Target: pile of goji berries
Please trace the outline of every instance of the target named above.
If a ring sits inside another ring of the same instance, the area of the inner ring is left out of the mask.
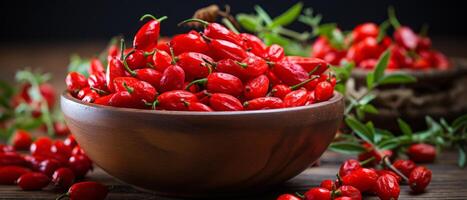
[[[413,193],[423,193],[430,182],[432,177],[432,172],[425,167],[416,165],[414,161],[399,159],[392,163],[390,159],[393,155],[390,150],[382,151],[377,150],[369,143],[362,144],[368,151],[359,155],[358,160],[352,159],[347,160],[341,165],[337,174],[337,180],[323,180],[319,187],[311,188],[302,195],[283,194],[276,199],[281,200],[332,200],[361,200],[363,194],[374,195],[378,196],[381,200],[394,200],[398,199],[400,192],[400,185],[404,183],[409,185]],[[432,162],[436,155],[433,146],[425,144],[414,144],[409,148],[408,153],[410,158],[417,156],[417,162]]]
[[[0,145],[0,184],[5,184],[7,185],[16,184],[23,190],[40,190],[52,184],[55,190],[69,190],[64,196],[68,196],[72,199],[76,200],[93,199],[104,199],[107,194],[107,188],[99,183],[91,182],[80,182],[73,185],[74,182],[82,179],[89,171],[93,169],[92,162],[86,155],[76,142],[73,136],[69,135],[65,140],[52,140],[47,137],[39,137],[33,142],[31,136],[28,132],[21,130],[17,130],[13,136],[11,141],[12,145]],[[29,151],[30,155],[23,155],[17,151]]]
[[[364,69],[374,69],[378,59],[383,52],[390,48],[391,55],[387,69],[392,70],[402,69],[421,70],[433,69],[444,70],[449,69],[451,65],[447,57],[439,51],[433,49],[431,40],[428,36],[417,34],[410,28],[405,26],[396,26],[392,37],[386,36],[379,38],[380,32],[386,30],[374,23],[369,22],[358,25],[345,37],[343,48],[339,49],[332,46],[328,38],[321,36],[313,43],[311,56],[321,58],[334,65],[338,65],[343,61],[353,61],[357,67]]]
[[[336,78],[323,74],[328,69],[328,63],[320,59],[284,55],[284,49],[278,45],[266,46],[260,39],[253,35],[245,33],[238,34],[217,23],[210,23],[197,19],[187,20],[181,23],[194,22],[203,24],[205,29],[201,32],[191,31],[187,33],[174,36],[169,42],[158,42],[160,27],[160,23],[165,17],[157,19],[150,15],[145,15],[141,19],[152,18],[137,31],[131,48],[126,48],[114,46],[108,51],[108,65],[105,69],[99,60],[92,59],[89,69],[90,76],[86,77],[78,72],[70,72],[66,78],[67,89],[75,97],[85,102],[118,107],[164,110],[193,111],[233,111],[271,109],[301,106],[329,100],[333,95]]]

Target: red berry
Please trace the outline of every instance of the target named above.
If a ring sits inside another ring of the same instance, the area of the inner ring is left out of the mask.
[[[347,175],[352,171],[356,169],[362,168],[361,167],[360,162],[354,159],[350,159],[348,160],[347,160],[340,166],[339,171],[339,176],[342,177],[346,176]]]
[[[187,110],[187,103],[191,103],[196,102],[198,101],[197,97],[192,93],[187,91],[181,90],[173,90],[171,91],[165,92],[158,96],[157,99],[158,104],[157,107],[158,109],[171,110]]]
[[[306,200],[331,200],[331,191],[330,191],[327,189],[319,187],[318,187],[308,190],[304,195]]]
[[[301,200],[300,198],[290,194],[284,194],[280,195],[277,199],[278,200]]]
[[[60,168],[56,170],[55,171],[52,176],[52,182],[56,188],[64,189],[68,188],[73,184],[75,177],[74,173],[73,172],[70,168]]]
[[[377,173],[380,177],[384,175],[390,175],[395,177],[393,178],[397,178],[396,179],[399,184],[402,180],[402,178],[394,172],[393,171],[385,170],[377,170]]]
[[[32,142],[32,139],[30,133],[24,130],[17,130],[13,136],[11,140],[11,142],[15,150],[27,150],[29,149]]]
[[[17,179],[22,175],[26,173],[30,172],[30,170],[26,168],[18,166],[3,166],[5,167],[0,167],[0,185],[5,185],[3,184],[10,185],[15,184]]]
[[[331,83],[327,81],[323,81],[323,82],[318,83],[315,89],[315,99],[318,101],[325,101],[331,98],[333,95],[334,88]]]
[[[379,26],[373,23],[364,23],[355,27],[353,31],[352,32],[353,41],[352,42],[356,43],[366,38],[367,37],[372,37],[376,38],[377,37],[379,33]]]
[[[61,163],[58,161],[54,159],[47,159],[40,162],[38,167],[38,171],[50,177],[52,176],[55,170],[61,167]]]
[[[337,196],[344,196],[349,197],[353,200],[361,200],[362,198],[361,192],[356,188],[352,186],[348,185],[344,185],[340,187],[335,192]]]
[[[51,156],[51,152],[50,151],[52,144],[52,142],[50,138],[46,137],[40,137],[37,139],[31,144],[30,149],[30,153],[34,156],[43,156],[47,157]]]
[[[409,177],[409,185],[413,192],[414,191],[416,193],[420,193],[424,191],[427,186],[428,186],[430,182],[432,177],[432,173],[431,170],[427,169],[426,167],[420,166],[412,170]]]
[[[393,164],[393,166],[403,174],[408,177],[412,171],[416,166],[414,162],[410,160],[396,160]]]
[[[23,156],[15,152],[0,152],[0,167],[5,166],[11,165],[18,166],[28,166],[28,163]]]
[[[54,127],[54,131],[57,136],[67,136],[70,132],[69,128],[68,127],[65,123],[61,122],[54,122],[53,127]],[[98,98],[98,94],[97,96],[96,100]]]
[[[69,189],[67,193],[62,195],[58,198],[56,199],[62,199],[62,198],[67,196],[72,200],[104,200],[106,197],[108,193],[108,188],[105,186],[99,183],[90,181],[84,181],[86,182],[81,182],[73,184]]]
[[[77,143],[73,135],[70,134],[64,141],[64,145],[70,147],[72,150],[77,144]]]
[[[411,160],[418,163],[430,163],[434,161],[436,157],[436,151],[435,147],[429,144],[425,144],[421,143],[422,144],[414,144],[409,147],[407,151],[407,153],[410,159]]]
[[[49,177],[48,177],[42,173],[32,172],[28,172],[19,177],[17,181],[18,186],[23,190],[39,190],[45,187],[49,184],[50,180]]]
[[[304,89],[298,89],[300,90],[296,90],[289,93],[284,97],[284,106],[287,107],[291,107],[304,106],[308,99],[308,92]]]
[[[320,187],[323,188],[327,189],[331,191],[332,191],[337,188],[336,187],[336,186],[333,180],[327,179],[325,180],[324,180],[320,183]]]
[[[81,89],[86,87],[88,85],[87,80],[85,76],[77,72],[70,72],[66,77],[65,81],[67,86],[67,90],[71,93],[73,94],[77,94]]]
[[[92,162],[87,156],[83,155],[74,155],[69,158],[68,166],[71,168],[77,178],[81,178],[85,176],[86,175],[88,171],[92,170]]]
[[[220,93],[213,93],[209,98],[209,103],[211,107],[212,108],[217,111],[238,111],[243,110],[243,106],[241,102],[236,98],[235,97],[228,94]]]
[[[374,169],[370,169],[364,168],[360,168],[354,170],[347,175],[342,178],[342,181],[344,185],[349,185],[354,187],[358,189],[359,191],[364,192],[371,190],[375,183],[376,183],[378,176]]]
[[[377,196],[382,200],[397,200],[399,196],[400,191],[400,187],[398,183],[398,181],[394,176],[389,174],[386,174],[379,177],[376,183],[374,190]]]
[[[341,197],[336,198],[333,200],[355,200],[350,197],[344,196],[343,196]]]

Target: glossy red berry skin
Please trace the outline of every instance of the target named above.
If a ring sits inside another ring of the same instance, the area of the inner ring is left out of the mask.
[[[358,161],[354,159],[349,159],[343,162],[339,169],[339,176],[342,177],[346,176],[347,175],[351,172],[356,169],[362,168],[359,162],[360,161]]]
[[[211,108],[217,111],[239,111],[243,110],[243,106],[241,102],[235,97],[231,95],[223,93],[213,93],[209,98],[209,103]]]
[[[34,156],[44,156],[49,157],[51,154],[50,149],[52,145],[52,142],[50,138],[46,137],[39,137],[31,144],[30,149],[30,153]]]
[[[304,89],[300,89],[291,92],[286,95],[283,100],[284,102],[284,106],[287,107],[291,107],[304,106],[308,99],[308,92]]]
[[[176,65],[172,65],[167,68],[164,71],[160,80],[159,88],[160,92],[164,92],[174,90],[179,90],[183,89],[185,78],[185,73],[183,69],[180,66]]]
[[[291,194],[284,194],[280,195],[277,199],[278,200],[300,200],[302,199]]]
[[[107,91],[106,79],[105,74],[104,72],[96,72],[98,73],[91,74],[88,79],[88,84],[91,88],[95,88],[100,90]]]
[[[101,61],[100,60],[96,58],[92,58],[90,61],[90,66],[88,70],[89,75],[90,74],[103,73],[105,70],[103,66]]]
[[[226,73],[222,73],[216,72],[211,74],[207,77],[207,81],[206,86],[208,92],[213,93],[224,93],[229,94],[233,96],[240,96],[242,93],[244,88],[243,85],[242,81],[238,78],[232,75]]]
[[[188,110],[190,111],[207,112],[212,112],[213,110],[213,109],[206,105],[202,103],[198,102],[193,102],[188,105]]]
[[[284,83],[290,86],[298,84],[308,79],[309,77],[308,73],[299,65],[288,61],[282,61],[278,62],[273,65],[273,71],[276,76]]]
[[[355,43],[356,43],[368,37],[372,37],[375,38],[378,36],[379,32],[379,26],[374,23],[364,23],[357,26],[356,26],[352,32],[352,42]]]
[[[207,37],[215,39],[225,40],[240,46],[242,45],[242,41],[241,36],[231,31],[224,26],[220,24],[216,23],[209,23],[209,24],[205,26],[204,33]]]
[[[397,180],[394,176],[387,174],[380,176],[377,181],[374,189],[373,189],[377,196],[382,200],[397,200],[399,196],[400,192],[400,187]]]
[[[74,155],[69,158],[68,166],[74,173],[77,178],[81,178],[85,176],[86,175],[88,171],[92,170],[92,162],[87,156],[83,155]]]
[[[31,171],[27,168],[19,166],[1,166],[0,169],[0,185],[11,185],[15,184],[17,179],[24,174],[29,172]]]
[[[319,187],[315,187],[317,188],[312,188],[309,190],[304,194],[305,198],[305,200],[331,200],[331,191],[330,191],[327,189]]]
[[[29,150],[32,140],[30,133],[24,130],[17,130],[13,136],[11,140],[11,144],[12,144],[15,150]]]
[[[242,33],[240,34],[239,34],[243,42],[245,47],[251,52],[256,55],[258,55],[260,56],[265,54],[266,45],[263,42],[263,41],[256,36],[251,34],[246,33]]]
[[[56,187],[61,189],[65,189],[70,187],[73,183],[75,178],[75,176],[73,172],[70,168],[60,168],[56,170],[55,170],[52,176],[52,181],[51,181],[54,185]]]
[[[343,196],[342,197],[338,197],[333,200],[355,200],[350,197],[344,196]]]
[[[431,180],[432,176],[432,174],[431,170],[427,169],[426,167],[420,166],[412,170],[409,177],[409,185],[413,192],[418,193],[420,193],[424,191],[429,184]]]
[[[417,46],[418,42],[418,37],[416,33],[414,33],[412,29],[408,27],[402,26],[401,26],[394,31],[393,36],[396,43],[402,46],[407,49],[411,50],[415,50]]]
[[[324,101],[328,100],[333,96],[334,88],[331,83],[327,81],[323,81],[323,82],[318,83],[315,89],[315,99],[318,101]]]
[[[135,78],[146,82],[150,84],[155,88],[159,88],[160,81],[162,77],[162,73],[156,70],[149,68],[142,68],[144,69],[139,69],[135,70],[136,76],[135,74]]]
[[[137,32],[135,35],[133,42],[133,47],[136,49],[148,52],[152,52],[157,45],[157,42],[159,38],[160,30],[160,23],[158,20],[152,19],[144,24]]]
[[[335,190],[336,188],[335,182],[333,180],[327,179],[325,180],[324,180],[320,183],[320,187],[323,188],[327,189],[331,191]]]
[[[328,69],[328,65],[330,65],[325,61],[321,59],[317,58],[304,57],[296,56],[287,56],[286,59],[290,62],[300,65],[304,70],[308,72],[312,72],[313,71],[312,75],[319,75],[326,71]]]
[[[362,195],[360,191],[356,188],[352,186],[348,185],[344,185],[340,187],[335,192],[337,196],[344,196],[349,197],[353,200],[360,200],[362,199]]]
[[[243,104],[246,110],[256,110],[273,109],[284,108],[284,104],[282,100],[280,98],[274,97],[261,97],[257,98],[247,101]]]
[[[425,144],[421,143],[419,144],[414,144],[409,147],[407,151],[407,153],[410,159],[411,160],[418,163],[430,163],[434,161],[436,157],[436,151],[435,147],[429,144]]]
[[[396,160],[393,164],[393,166],[403,174],[408,177],[412,171],[416,166],[416,165],[413,161],[409,160]]]
[[[285,54],[284,53],[284,49],[280,45],[274,44],[266,48],[266,54],[265,58],[270,61],[275,62],[279,61],[283,59]]]
[[[34,172],[28,172],[19,177],[17,181],[18,186],[23,190],[39,190],[45,187],[49,184],[50,180],[45,174]]]
[[[145,52],[141,50],[130,48],[124,51],[126,56],[126,60],[125,61],[130,69],[132,69],[132,70],[146,67],[147,60],[146,57]]]
[[[51,177],[55,170],[61,167],[61,163],[58,161],[54,159],[47,159],[40,162],[38,167],[38,171],[48,176],[49,177]]]
[[[374,169],[370,169],[364,168],[360,168],[354,170],[347,175],[343,177],[342,178],[343,185],[349,185],[354,187],[358,189],[359,191],[364,192],[371,190],[375,183],[376,183],[378,176]]]
[[[196,31],[190,31],[189,33],[185,34],[181,34],[174,36],[170,43],[173,49],[175,55],[178,55],[185,52],[196,52],[205,54],[209,51],[209,47],[208,45]]]
[[[271,92],[272,96],[277,97],[283,99],[286,95],[292,91],[290,87],[286,85],[282,84],[279,84],[272,87]]]
[[[28,166],[28,164],[24,157],[21,155],[15,152],[0,152],[0,167],[3,166],[7,166],[11,165],[16,166]]]
[[[124,66],[122,62],[118,58],[114,57],[113,57],[108,61],[108,65],[106,71],[106,85],[110,92],[115,92],[114,87],[114,82],[113,84],[114,79],[118,77],[122,77],[126,76]]]
[[[244,91],[244,97],[248,100],[266,96],[269,86],[269,80],[266,75],[261,75],[257,77],[250,80],[245,84]]]
[[[158,102],[157,109],[170,110],[177,110],[181,111],[186,110],[188,109],[186,103],[190,103],[190,104],[198,101],[197,97],[192,93],[187,91],[181,90],[173,90],[171,91],[165,92],[158,96],[157,99]]]
[[[265,73],[268,69],[268,65],[265,60],[259,57],[255,56],[248,56],[239,63],[236,63],[236,67],[239,72],[240,74],[241,72],[241,77],[251,78],[256,77]]]
[[[377,173],[380,177],[384,175],[390,175],[394,177],[395,179],[396,177],[396,179],[399,184],[402,180],[402,178],[394,172],[389,170],[377,170]]]
[[[67,89],[70,93],[75,94],[77,94],[81,89],[86,87],[88,85],[87,80],[85,76],[77,72],[70,72],[66,77],[65,81],[66,83]]]
[[[188,79],[202,78],[207,77],[210,71],[211,65],[208,63],[214,63],[214,60],[210,57],[201,53],[193,52],[185,52],[178,55],[178,57],[177,64],[183,69]]]
[[[69,189],[67,193],[70,199],[75,200],[104,200],[106,197],[108,193],[108,188],[105,186],[99,183],[90,181],[84,181],[86,182],[81,182],[73,184]]]
[[[244,49],[243,48],[231,42],[224,40],[212,39],[208,44],[210,48],[210,51],[214,54],[215,58],[219,60],[226,59],[230,59],[238,61],[241,61],[248,56]]]
[[[71,148],[64,143],[64,142],[60,140],[56,140],[51,147],[51,151],[53,158],[60,162],[61,164],[65,164],[68,162],[68,158],[71,156],[72,152],[72,148]]]
[[[154,63],[154,68],[158,71],[162,73],[165,69],[171,65],[172,65],[172,58],[169,53],[160,50],[156,50],[152,57],[152,63]]]

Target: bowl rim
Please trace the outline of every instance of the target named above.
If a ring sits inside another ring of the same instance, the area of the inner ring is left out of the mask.
[[[118,112],[140,113],[158,115],[180,115],[203,116],[224,116],[229,115],[233,116],[238,115],[270,114],[280,113],[295,112],[307,110],[315,110],[330,105],[337,104],[343,100],[344,96],[338,92],[334,90],[333,96],[329,100],[308,105],[289,108],[272,109],[260,110],[254,110],[232,111],[222,111],[206,112],[184,111],[158,110],[152,110],[132,108],[127,108],[107,106],[84,102],[81,101],[73,97],[65,90],[61,95],[61,101],[63,107],[63,101],[69,101],[79,105],[80,106],[89,107],[93,109],[99,109],[107,111]]]

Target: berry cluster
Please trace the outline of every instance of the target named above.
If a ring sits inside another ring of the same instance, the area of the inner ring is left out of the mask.
[[[165,17],[158,19],[146,14],[142,19],[152,18],[139,29],[134,38],[132,47],[125,49],[123,41],[119,51],[116,45],[110,48],[107,60],[108,64],[106,70],[98,59],[92,59],[88,71],[91,76],[87,77],[77,72],[70,72],[66,78],[67,89],[75,97],[85,102],[111,106],[146,109],[190,111],[233,111],[269,109],[302,106],[328,100],[333,96],[334,88],[336,81],[335,77],[324,74],[328,67],[328,63],[320,59],[284,55],[284,49],[278,45],[266,46],[260,39],[253,35],[245,33],[238,34],[217,23],[210,23],[197,19],[190,19],[181,23],[195,22],[203,24],[205,29],[201,32],[191,31],[187,33],[174,36],[169,42],[158,42],[160,27],[160,23]]]
[[[55,189],[61,190],[65,190],[69,188],[68,196],[72,199],[78,200],[83,199],[91,199],[87,197],[100,197],[96,199],[104,199],[107,194],[107,188],[99,183],[91,182],[82,182],[72,185],[75,181],[83,178],[89,171],[93,169],[92,162],[86,155],[76,142],[73,136],[69,135],[65,140],[57,140],[53,141],[47,137],[39,137],[33,142],[30,134],[23,130],[18,130],[12,138],[12,145],[0,145],[0,184],[16,184],[23,190],[40,190],[52,184]],[[24,156],[16,151],[23,151],[28,149],[31,154]]]
[[[430,170],[422,166],[417,167],[413,161],[409,160],[397,160],[392,167],[383,168],[379,169],[363,167],[361,162],[353,159],[348,159],[340,167],[337,176],[337,180],[323,180],[319,187],[311,188],[301,197],[289,194],[283,194],[276,199],[281,200],[299,200],[303,199],[308,200],[362,200],[362,194],[372,194],[377,196],[383,200],[391,200],[398,199],[400,192],[400,185],[403,181],[409,184],[410,188],[416,193],[423,192],[430,182],[432,174]]]
[[[410,28],[405,26],[401,26],[392,13],[389,20],[395,29],[392,37],[386,36],[387,22],[379,26],[371,22],[360,24],[353,29],[350,34],[346,35],[342,45],[337,48],[332,43],[329,37],[321,36],[312,44],[312,52],[310,56],[320,58],[334,65],[338,65],[343,61],[353,61],[357,67],[364,69],[372,69],[376,66],[377,60],[382,53],[388,49],[392,52],[388,65],[388,70],[406,69],[417,70],[423,70],[432,69],[445,70],[450,68],[450,63],[447,57],[439,51],[433,49],[431,39],[423,33],[417,34]],[[340,30],[336,29],[338,33],[342,34]]]

